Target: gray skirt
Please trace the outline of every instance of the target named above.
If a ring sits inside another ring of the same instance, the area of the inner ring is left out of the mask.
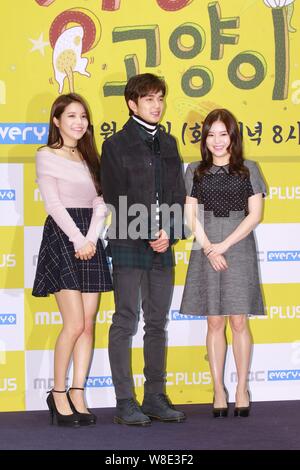
[[[215,271],[201,249],[197,248],[197,242],[194,243],[190,258],[180,311],[181,314],[206,316],[211,315],[235,315],[239,314],[254,315],[265,315],[258,269],[256,246],[254,236],[252,231],[248,236],[228,249],[225,255],[228,267],[225,271]],[[204,231],[212,243],[219,243],[235,230],[245,217],[244,211],[231,211],[229,217],[215,217],[212,212],[204,212]]]

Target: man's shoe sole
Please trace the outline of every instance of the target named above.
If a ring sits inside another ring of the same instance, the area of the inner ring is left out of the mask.
[[[146,413],[149,418],[157,420],[163,422],[175,422],[179,423],[185,421],[186,419],[186,417],[170,418],[164,418],[157,416]]]
[[[149,426],[151,425],[151,421],[145,421],[129,422],[121,418],[115,416],[114,419],[114,423],[119,424],[131,425],[140,426]]]

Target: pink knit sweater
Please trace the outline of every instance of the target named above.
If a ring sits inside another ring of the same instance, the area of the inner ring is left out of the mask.
[[[96,190],[88,168],[85,162],[77,162],[66,159],[45,148],[37,150],[36,159],[36,167],[37,181],[45,206],[46,211],[74,244],[75,251],[82,248],[89,240],[96,244],[107,214],[107,209],[102,197],[97,196]],[[83,235],[65,208],[93,208],[93,213],[87,236]]]

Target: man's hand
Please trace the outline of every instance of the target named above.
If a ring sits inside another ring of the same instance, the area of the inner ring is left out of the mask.
[[[158,237],[158,239],[154,241],[149,241],[149,243],[154,252],[162,253],[166,251],[168,249],[169,245],[169,239],[166,232],[162,229],[157,233],[154,235]]]

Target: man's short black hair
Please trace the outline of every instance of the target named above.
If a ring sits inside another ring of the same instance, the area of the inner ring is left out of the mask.
[[[163,79],[153,74],[149,73],[145,73],[143,74],[139,74],[134,76],[129,79],[126,85],[124,94],[127,105],[129,109],[129,114],[132,115],[133,111],[129,108],[128,104],[129,100],[134,101],[137,105],[138,99],[147,95],[152,92],[157,93],[161,91],[163,96],[165,96],[166,90],[166,85]]]

